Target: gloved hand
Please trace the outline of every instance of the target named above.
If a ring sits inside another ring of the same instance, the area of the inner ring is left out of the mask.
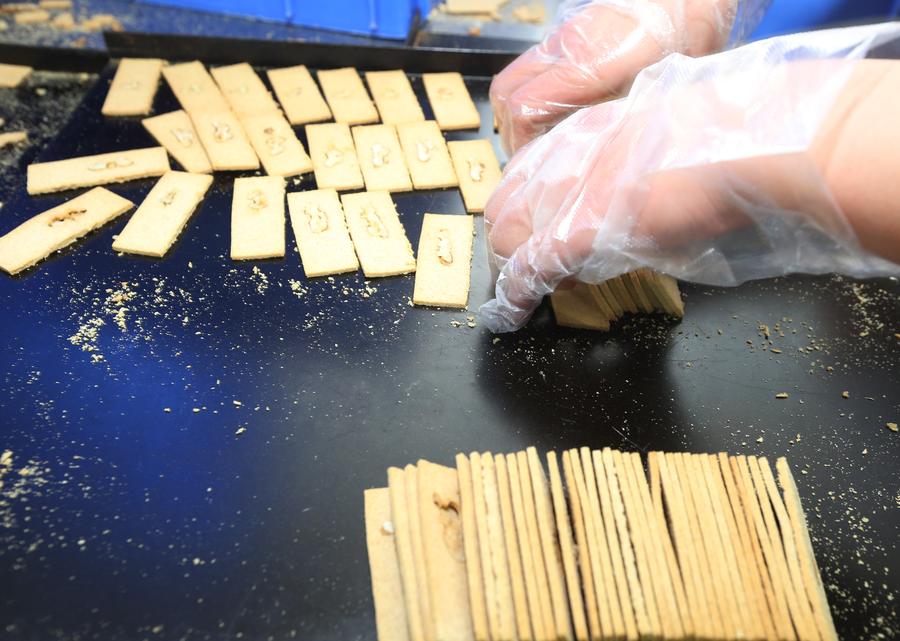
[[[643,68],[674,52],[695,56],[705,55],[720,50],[728,41],[730,34],[740,37],[759,21],[770,0],[564,0],[560,5],[555,25],[541,43],[528,50],[495,78],[490,91],[491,102],[498,121],[502,144],[507,153],[511,153],[579,108],[618,97],[626,93],[634,78]]]
[[[822,273],[834,271],[856,276],[897,273],[900,269],[872,251],[899,262],[900,219],[894,203],[900,201],[900,188],[889,172],[897,124],[872,133],[866,122],[896,113],[900,103],[900,62],[859,61],[873,46],[900,36],[900,24],[887,24],[780,37],[700,59],[674,54],[639,74],[628,97],[578,111],[513,156],[484,213],[490,256],[499,273],[495,299],[482,306],[482,319],[492,331],[511,331],[523,326],[542,299],[569,278],[596,283],[645,266],[684,280],[723,286],[795,272]]]

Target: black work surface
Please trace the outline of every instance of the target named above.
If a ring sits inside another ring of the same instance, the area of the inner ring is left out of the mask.
[[[900,283],[800,277],[748,285],[731,291],[685,286],[687,316],[679,325],[661,318],[628,319],[607,334],[557,329],[546,306],[523,332],[496,337],[464,322],[489,296],[490,280],[478,224],[469,312],[411,308],[412,276],[364,281],[361,275],[306,280],[289,234],[285,260],[235,264],[228,258],[231,177],[221,176],[164,261],[116,256],[109,246],[127,215],[17,278],[0,277],[2,460],[0,498],[0,636],[4,639],[375,639],[362,516],[363,489],[386,484],[386,468],[424,458],[450,465],[457,450],[513,451],[534,444],[541,450],[581,446],[787,455],[797,477],[837,625],[844,639],[890,639],[897,631],[900,436],[885,426],[900,419]],[[58,137],[39,154],[40,161],[154,144],[137,120],[101,118],[99,111],[111,73],[107,71]],[[415,246],[423,211],[465,214],[457,190],[397,195],[402,220]],[[72,194],[28,198],[21,178],[0,212],[0,234]],[[139,203],[152,180],[111,187]],[[487,123],[487,79],[468,79]],[[176,106],[165,87],[156,100],[158,113]]]

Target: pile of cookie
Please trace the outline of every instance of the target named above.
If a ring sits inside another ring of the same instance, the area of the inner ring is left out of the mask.
[[[512,455],[457,454],[455,468],[420,460],[417,465],[388,469],[388,487],[365,491],[366,535],[379,640],[424,641],[602,639],[744,639],[833,641],[837,639],[794,479],[785,459],[776,461],[777,479],[765,457],[650,452],[645,463],[639,454],[584,448],[546,454],[549,479],[534,447]]]
[[[124,59],[120,61],[101,112],[108,117],[149,115],[162,75],[183,109],[142,119],[145,129],[161,145],[29,165],[26,190],[33,195],[86,187],[94,189],[30,219],[0,239],[0,269],[14,275],[130,209],[133,203],[99,186],[149,177],[161,177],[112,245],[116,252],[164,257],[211,186],[213,171],[263,171],[267,174],[234,179],[231,226],[231,258],[238,261],[285,256],[285,197],[304,270],[308,277],[354,272],[361,267],[366,278],[417,272],[413,303],[449,307],[467,306],[474,227],[471,216],[426,213],[416,259],[390,193],[414,190],[459,187],[468,213],[480,212],[500,178],[500,166],[489,139],[446,142],[442,131],[479,128],[482,120],[460,73],[423,73],[422,80],[436,120],[428,121],[403,70],[365,72],[368,92],[356,68],[318,71],[318,85],[304,65],[267,71],[275,97],[247,63],[208,69],[198,61],[169,65],[158,59]],[[317,189],[286,194],[285,178],[313,172]],[[295,133],[293,125],[305,125],[309,154]],[[171,171],[170,155],[187,171]]]
[[[684,307],[677,281],[669,275],[642,268],[598,284],[578,282],[574,287],[557,289],[550,297],[557,324],[568,327],[608,331],[611,323],[619,319],[626,313],[661,313],[681,319],[684,314]]]

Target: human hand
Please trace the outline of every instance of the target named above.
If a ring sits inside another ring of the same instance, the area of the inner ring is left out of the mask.
[[[490,92],[493,109],[497,117],[502,143],[507,153],[511,153],[579,108],[616,98],[626,93],[636,75],[645,67],[674,52],[698,57],[724,48],[734,27],[748,27],[763,13],[767,0],[569,0],[561,4],[555,25],[543,41],[520,56],[494,79]]]
[[[484,213],[490,253],[499,272],[495,299],[482,308],[484,320],[493,331],[508,331],[522,327],[542,298],[570,278],[597,283],[643,266],[686,280],[723,286],[794,272],[820,273],[834,271],[861,276],[895,272],[898,268],[864,250],[827,177],[844,106],[854,104],[879,77],[869,62],[857,63],[873,46],[900,34],[895,24],[786,36],[698,60],[675,55],[640,74],[628,97],[579,111],[513,156]]]

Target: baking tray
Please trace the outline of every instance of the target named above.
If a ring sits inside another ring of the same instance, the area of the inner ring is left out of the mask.
[[[17,278],[0,277],[2,446],[13,457],[0,494],[0,625],[4,639],[375,639],[363,523],[362,489],[386,484],[386,468],[424,458],[451,465],[456,451],[514,451],[533,444],[544,450],[581,446],[787,455],[795,471],[838,628],[844,639],[889,638],[898,627],[897,480],[900,438],[884,426],[899,416],[900,284],[892,280],[858,282],[836,277],[779,279],[730,290],[685,286],[687,316],[680,324],[659,317],[626,319],[607,334],[556,328],[547,305],[517,334],[496,336],[464,322],[491,294],[479,216],[469,312],[411,308],[412,276],[364,281],[360,275],[305,280],[289,230],[286,259],[237,264],[228,259],[231,177],[220,176],[170,254],[162,261],[116,256],[109,247],[125,217]],[[115,35],[114,53],[281,64],[353,64],[359,68],[462,69],[487,126],[451,137],[491,136],[487,91],[498,54],[311,45]],[[99,113],[113,70],[109,67],[53,142],[37,153],[42,161],[153,144],[136,119],[104,119]],[[465,215],[456,189],[397,195],[398,210],[415,246],[423,211]],[[0,233],[62,200],[67,194],[30,198],[24,193],[24,167],[0,214]],[[153,181],[111,187],[138,203]],[[155,105],[158,113],[177,107],[168,88],[162,86]],[[413,73],[413,87],[423,99],[420,78]],[[308,177],[288,190],[310,188]]]

